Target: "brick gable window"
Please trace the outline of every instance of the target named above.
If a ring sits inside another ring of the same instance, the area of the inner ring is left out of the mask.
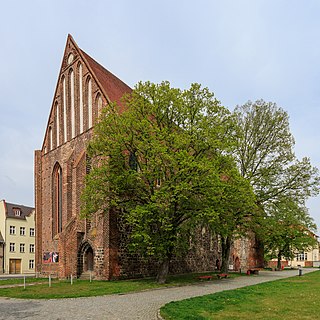
[[[90,77],[87,78],[86,94],[87,98],[88,120],[88,128],[89,130],[92,126],[92,81]]]
[[[54,236],[62,231],[62,170],[59,164],[56,164],[53,171],[53,179],[52,188],[53,186],[52,195],[52,202],[53,206],[52,215],[52,234],[53,238]]]

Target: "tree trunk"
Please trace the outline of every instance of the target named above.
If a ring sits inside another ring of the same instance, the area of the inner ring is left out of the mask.
[[[221,247],[222,255],[221,272],[224,273],[228,273],[228,269],[230,256],[231,246],[231,237],[228,236],[226,237],[221,236]]]
[[[162,261],[158,270],[157,278],[157,282],[161,284],[164,284],[166,282],[169,270],[170,259],[168,258],[166,258],[166,259]]]
[[[277,270],[281,270],[281,263],[282,251],[279,251],[277,258]]]

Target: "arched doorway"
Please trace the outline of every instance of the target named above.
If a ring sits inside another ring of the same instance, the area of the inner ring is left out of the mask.
[[[234,262],[234,271],[240,271],[240,260],[238,256],[237,256]]]
[[[80,247],[78,253],[78,255],[77,276],[79,277],[84,273],[89,272],[94,270],[94,254],[93,250],[91,246],[88,242],[84,242]]]

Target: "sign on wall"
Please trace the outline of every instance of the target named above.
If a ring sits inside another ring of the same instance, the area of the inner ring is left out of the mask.
[[[57,252],[44,252],[43,255],[43,263],[58,263],[59,261],[59,253]]]

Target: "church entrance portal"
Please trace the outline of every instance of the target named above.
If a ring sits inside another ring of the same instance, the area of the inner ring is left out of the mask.
[[[94,270],[94,254],[93,250],[91,246],[87,241],[80,246],[78,253],[78,261],[77,272],[77,276],[80,277],[82,273],[84,273],[89,272]]]

